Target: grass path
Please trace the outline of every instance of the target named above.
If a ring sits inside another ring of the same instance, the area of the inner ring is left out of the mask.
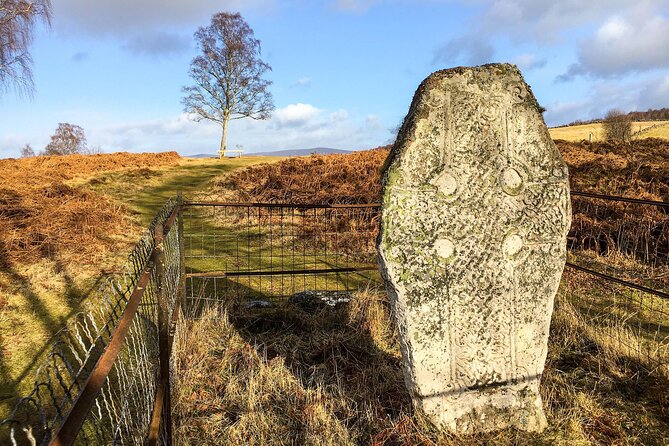
[[[142,225],[146,226],[160,208],[170,197],[174,197],[179,189],[186,195],[201,191],[206,191],[209,182],[216,177],[240,168],[264,162],[273,162],[283,159],[279,157],[248,157],[230,159],[222,161],[217,159],[184,159],[181,164],[177,166],[153,169],[143,169],[127,172],[112,172],[91,178],[83,182],[92,189],[108,195],[129,206],[131,210],[137,214]]]

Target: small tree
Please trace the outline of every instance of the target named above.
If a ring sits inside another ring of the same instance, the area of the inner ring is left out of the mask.
[[[632,120],[628,115],[617,109],[611,109],[606,115],[603,121],[605,136],[607,141],[616,140],[627,142],[631,141],[632,133]]]
[[[253,119],[268,119],[274,108],[271,94],[268,89],[272,82],[263,79],[263,75],[272,68],[260,59],[260,41],[255,39],[253,31],[239,13],[222,13],[213,15],[209,26],[199,28],[194,36],[201,54],[194,58],[191,64],[190,74],[196,85],[182,88],[185,96],[182,100],[185,112],[194,115],[194,120],[198,122],[204,119],[218,123],[223,128],[220,146],[221,151],[226,149],[227,128],[229,120],[239,119],[249,117]]]
[[[83,128],[77,125],[66,123],[59,123],[59,124],[55,132],[51,137],[51,141],[45,148],[44,155],[56,156],[85,153],[87,149],[87,142]]]
[[[6,88],[13,83],[20,90],[31,92],[33,86],[31,65],[32,59],[28,49],[33,39],[33,30],[35,22],[40,20],[50,25],[51,17],[51,0],[0,0],[0,87]]]
[[[26,144],[21,150],[21,157],[24,158],[34,157],[35,153],[33,149],[30,144]]]

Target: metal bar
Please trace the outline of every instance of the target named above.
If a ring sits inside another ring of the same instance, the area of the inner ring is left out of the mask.
[[[165,387],[161,385],[157,386],[157,387],[153,411],[148,437],[148,446],[155,446],[158,444],[160,423],[164,401]]]
[[[303,208],[307,209],[320,208],[330,209],[345,208],[359,209],[364,208],[378,208],[382,207],[382,203],[350,204],[300,204],[278,203],[245,203],[241,202],[237,203],[223,202],[214,201],[208,202],[198,202],[186,201],[183,205],[190,206],[213,206],[236,207],[252,207],[297,208]],[[571,190],[570,195],[614,201],[669,207],[669,202],[639,199],[617,196]]]
[[[575,191],[571,190],[570,193],[571,196],[579,196],[583,197],[594,198],[611,201],[616,201],[632,203],[648,205],[653,205],[658,206],[669,207],[669,202],[648,200],[639,199],[599,194],[595,193]]]
[[[590,274],[613,282],[620,284],[624,286],[648,293],[665,299],[669,299],[669,294],[640,285],[621,279],[598,272],[591,269],[587,268],[567,262],[566,266],[576,270]]]
[[[185,201],[184,206],[201,206],[224,207],[255,207],[278,208],[287,208],[310,209],[322,208],[327,209],[350,208],[379,208],[383,205],[380,203],[358,204],[334,204],[330,205],[326,204],[292,204],[270,203],[236,203],[212,201],[210,202],[199,202]]]
[[[155,250],[149,264],[144,270],[133,292],[130,297],[112,337],[104,352],[98,360],[93,370],[89,376],[83,388],[77,397],[72,408],[52,440],[48,445],[53,446],[61,446],[73,444],[101,389],[118,356],[135,315],[152,273],[154,265]]]
[[[145,267],[131,295],[111,338],[74,402],[73,406],[56,433],[49,443],[49,446],[69,446],[73,444],[106,380],[117,358],[138,308],[154,268],[157,252],[155,247],[149,258],[149,262]],[[176,217],[177,210],[175,207],[164,228],[163,233],[168,233],[171,228],[171,223]]]
[[[158,426],[164,421],[166,435],[165,444],[169,446],[172,442],[170,371],[169,363],[171,354],[170,349],[169,329],[170,313],[168,300],[165,295],[167,290],[166,282],[164,249],[163,245],[164,239],[162,226],[158,225],[154,233],[156,255],[155,264],[156,284],[158,307],[158,332],[159,360],[160,382],[159,386],[163,388],[163,401],[164,409],[162,410],[164,417],[158,420]]]
[[[176,326],[178,321],[179,313],[181,309],[182,301],[177,299],[175,303],[175,307],[172,311],[172,314],[170,318],[170,324],[168,333],[169,337],[169,350],[171,354],[172,349],[174,338],[176,331]],[[186,298],[184,292],[184,303]],[[181,292],[178,288],[177,293]]]
[[[190,278],[195,277],[207,278],[205,277],[224,277],[247,276],[259,276],[282,275],[315,274],[321,274],[347,272],[373,271],[379,268],[376,266],[370,266],[366,267],[355,267],[341,268],[319,269],[286,270],[282,271],[244,271],[234,272],[216,271],[201,273],[191,273],[186,276]]]

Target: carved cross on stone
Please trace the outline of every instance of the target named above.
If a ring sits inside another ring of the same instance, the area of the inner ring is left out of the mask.
[[[544,366],[551,313],[566,257],[566,239],[571,217],[567,168],[548,133],[538,103],[516,67],[505,63],[471,68],[455,68],[434,73],[419,86],[384,170],[383,212],[378,245],[383,271],[399,330],[406,383],[415,401],[437,426],[461,433],[488,431],[510,426],[529,431],[541,431],[546,425],[538,386]]]

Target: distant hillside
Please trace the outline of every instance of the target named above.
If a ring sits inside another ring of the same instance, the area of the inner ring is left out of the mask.
[[[554,140],[563,140],[575,142],[583,140],[587,141],[591,139],[594,142],[600,142],[605,140],[605,133],[603,124],[599,123],[590,123],[592,124],[574,125],[550,128],[549,133]],[[637,121],[632,123],[632,139],[650,138],[669,139],[669,121]]]
[[[202,159],[205,158],[216,158],[219,156],[216,154],[195,154],[193,155],[185,155],[185,157],[190,158]]]
[[[327,154],[348,154],[352,151],[329,148],[312,148],[310,149],[297,149],[285,150],[262,152],[245,153],[244,155],[253,156],[280,156],[284,157],[295,156],[308,156],[312,154],[326,155]]]
[[[296,149],[272,151],[256,152],[244,152],[241,156],[276,156],[281,157],[304,156],[308,156],[312,154],[326,155],[327,154],[346,154],[352,151],[329,148],[312,148],[310,149]],[[186,157],[199,159],[204,158],[218,158],[218,154],[203,154],[186,155]]]
[[[669,120],[669,108],[662,108],[660,109],[649,109],[646,111],[635,111],[625,114],[633,121],[665,121]],[[590,124],[601,123],[604,118],[595,118],[597,119],[585,120],[577,120],[563,126],[559,126],[557,127],[577,126]]]

